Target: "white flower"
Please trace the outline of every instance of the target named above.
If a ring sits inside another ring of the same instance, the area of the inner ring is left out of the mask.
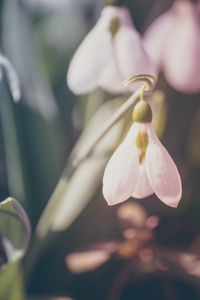
[[[155,20],[148,28],[144,35],[145,45],[148,52],[154,62],[161,69],[162,69],[167,80],[172,87],[177,90],[184,93],[195,93],[200,92],[200,16],[200,2],[194,3],[187,1],[181,1],[177,0],[170,9]]]
[[[134,123],[125,139],[112,156],[105,170],[103,181],[103,194],[109,205],[112,205],[123,202],[131,196],[135,198],[144,198],[155,193],[160,200],[172,207],[177,207],[182,195],[182,187],[179,173],[175,164],[167,151],[158,139],[152,124],[150,123]]]
[[[106,6],[102,11],[100,18],[95,26],[85,38],[77,50],[70,64],[67,76],[67,83],[71,91],[78,95],[90,92],[98,87],[100,87],[111,93],[117,94],[135,90],[137,86],[127,88],[123,86],[122,82],[127,78],[135,74],[146,73],[156,75],[154,68],[143,46],[142,38],[134,27],[129,10],[124,7]]]

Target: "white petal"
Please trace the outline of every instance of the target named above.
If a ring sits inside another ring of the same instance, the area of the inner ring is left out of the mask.
[[[117,62],[118,64],[118,68],[123,79],[124,80],[134,75],[140,74],[144,73],[153,75],[157,78],[157,72],[155,67],[146,52],[144,48],[142,38],[135,28],[133,24],[130,26],[121,26],[118,31],[114,39],[114,42]],[[128,89],[132,91],[138,88],[137,85],[133,85]]]
[[[116,204],[124,201],[130,197],[134,190],[137,184],[138,175],[139,169],[139,164],[138,151],[135,142],[137,133],[135,124],[133,124],[127,136],[123,142],[118,148],[113,155],[108,163],[107,167],[106,167],[103,179],[103,192],[104,196],[110,206],[111,205]]]
[[[126,93],[129,91],[128,90],[123,84],[124,79],[121,75],[118,69],[117,65],[117,61],[114,48],[113,41],[111,46],[112,52],[106,65],[102,71],[101,75],[98,81],[98,86],[107,91],[114,94]]]
[[[177,207],[178,204],[181,198],[182,192],[182,188],[180,176],[176,166],[170,155],[158,139],[152,124],[148,124],[147,127],[149,139],[149,144],[147,148],[145,165],[146,165],[147,176],[152,187],[154,191],[158,198],[166,204],[173,207]]]
[[[89,92],[98,87],[98,81],[101,76],[102,72],[106,67],[110,57],[112,57],[112,52],[111,35],[108,30],[109,20],[101,17],[95,26],[88,34],[83,41],[77,50],[73,57],[68,70],[67,79],[67,83],[71,91],[77,94],[83,94]]]
[[[99,80],[99,86],[108,91],[112,93],[126,93],[131,90],[136,90],[139,86],[134,85],[130,88],[125,87],[122,82],[129,77],[134,75],[134,74],[138,73],[132,66],[131,61],[132,63],[133,52],[132,54],[133,49],[131,47],[127,48],[129,46],[128,42],[129,38],[137,36],[138,38],[135,42],[140,44],[139,38],[139,34],[137,32],[135,28],[133,28],[132,19],[130,13],[128,9],[124,7],[113,7],[111,6],[104,10],[104,14],[111,19],[114,17],[118,18],[120,26],[116,34],[112,40],[112,53],[109,58],[109,60]],[[122,63],[119,59],[119,52],[123,55],[124,59],[122,59]],[[135,62],[138,60],[135,56]],[[123,65],[123,69],[121,68],[121,64]],[[128,70],[124,72],[123,70]],[[136,63],[139,64],[140,62]]]
[[[132,193],[132,197],[139,199],[145,198],[153,194],[154,194],[154,192],[151,186],[147,177],[146,169],[145,166],[145,162],[139,166],[139,176],[136,188],[135,189],[133,195]]]

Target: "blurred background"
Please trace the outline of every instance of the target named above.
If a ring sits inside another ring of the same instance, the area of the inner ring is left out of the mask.
[[[26,283],[26,290],[29,297],[44,296],[62,296],[77,300],[130,299],[164,299],[169,300],[200,299],[199,279],[200,273],[200,187],[199,183],[200,173],[200,94],[188,95],[179,93],[170,87],[161,72],[155,90],[156,94],[151,98],[160,96],[163,100],[162,117],[165,121],[160,136],[162,142],[176,163],[180,172],[183,184],[183,196],[179,206],[176,210],[166,206],[154,195],[142,200],[130,200],[126,204],[109,207],[102,196],[101,183],[104,166],[130,124],[130,114],[126,115],[120,136],[107,151],[103,162],[100,166],[94,158],[82,183],[77,187],[80,197],[83,186],[87,183],[90,190],[80,211],[69,226],[55,234],[46,248],[37,259]],[[68,157],[76,142],[90,120],[102,105],[108,104],[115,97],[99,89],[87,95],[77,97],[69,91],[66,82],[66,73],[73,54],[85,36],[97,21],[104,4],[104,0],[50,0],[0,0],[0,47],[1,53],[8,57],[15,68],[20,80],[22,95],[20,103],[13,103],[6,76],[2,76],[0,86],[0,201],[11,195],[22,204],[30,219],[33,236],[38,221],[63,171]],[[172,5],[173,0],[126,0],[136,27],[142,35],[151,22]],[[94,132],[102,122],[100,117]],[[28,252],[25,263],[31,259]]]

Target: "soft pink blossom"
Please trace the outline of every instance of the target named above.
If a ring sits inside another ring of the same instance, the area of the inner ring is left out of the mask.
[[[162,69],[167,80],[172,87],[177,90],[184,93],[195,93],[200,92],[200,12],[200,3],[195,3],[188,1],[184,1],[176,0],[172,7],[166,12],[156,19],[148,28],[144,35],[145,44],[150,56],[160,69]]]
[[[112,205],[123,202],[131,196],[138,199],[147,197],[155,193],[160,200],[172,207],[177,207],[182,195],[182,188],[180,176],[176,166],[170,155],[158,139],[153,126],[151,123],[142,124],[138,123],[134,123],[131,128],[125,139],[112,156],[105,170],[103,181],[103,194],[109,205]],[[142,137],[143,149],[138,146],[138,136],[145,137],[146,141]]]
[[[106,6],[102,11],[98,22],[85,38],[74,55],[70,64],[67,76],[67,83],[70,90],[76,94],[82,94],[87,93],[99,87],[114,94],[124,93],[135,90],[137,86],[132,86],[127,89],[122,83],[124,80],[136,74],[143,73],[149,73],[156,76],[155,70],[143,46],[142,38],[134,26],[129,10],[125,7]],[[111,28],[114,23],[118,25],[116,31],[113,35]]]

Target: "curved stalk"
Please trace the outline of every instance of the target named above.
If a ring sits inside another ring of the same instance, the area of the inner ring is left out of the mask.
[[[28,275],[35,264],[35,262],[40,254],[45,249],[47,245],[47,241],[51,236],[51,225],[60,205],[64,199],[64,197],[70,183],[70,181],[77,169],[81,164],[89,155],[98,143],[113,126],[133,107],[137,100],[140,96],[142,90],[144,90],[144,84],[142,87],[137,90],[108,120],[99,130],[93,140],[89,142],[85,149],[81,153],[77,153],[72,151],[71,155],[70,155],[63,173],[42,215],[41,216],[35,231],[35,239],[32,244],[29,255],[29,260],[26,267]]]

